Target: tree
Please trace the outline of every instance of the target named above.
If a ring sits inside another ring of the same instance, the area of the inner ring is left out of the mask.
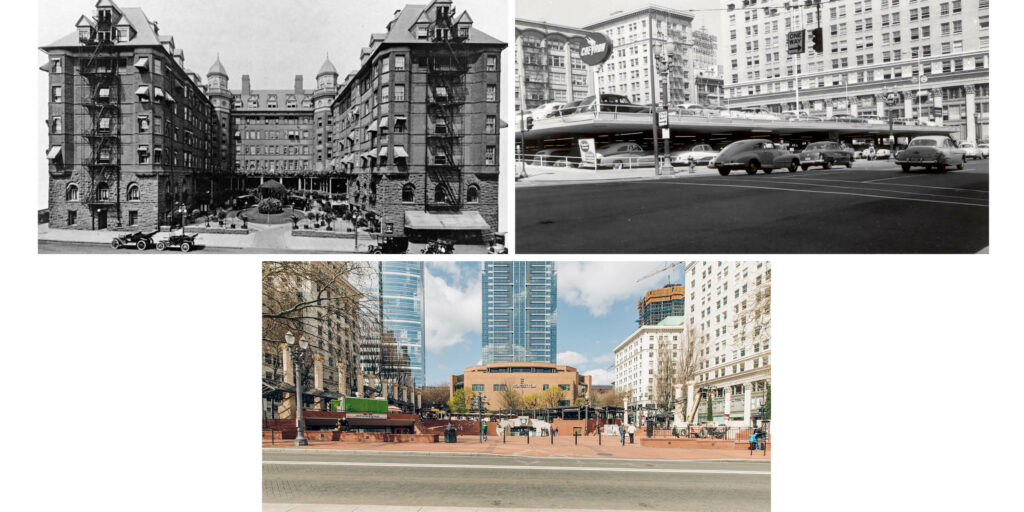
[[[524,405],[524,409],[534,409],[538,408],[540,398],[538,393],[533,393],[523,397]]]
[[[764,420],[771,420],[771,387],[770,383],[767,383],[765,392],[764,413]]]
[[[617,388],[615,388],[609,391],[601,393],[594,393],[593,398],[593,405],[600,407],[621,407],[623,399],[626,395],[625,393]]]
[[[472,404],[472,400],[474,396],[474,391],[463,388],[455,391],[452,397],[448,402],[448,408],[451,413],[467,413]]]
[[[538,405],[542,408],[551,408],[559,406],[560,402],[564,401],[566,393],[561,387],[556,385],[557,386],[552,386],[545,390],[541,393]]]
[[[421,388],[422,404],[423,408],[437,408],[442,409],[447,408],[447,403],[450,398],[449,387],[445,385],[432,385]]]
[[[706,412],[707,421],[713,421],[713,417],[712,396],[710,390],[707,395],[707,399]]]
[[[577,397],[577,398],[575,402],[575,406],[581,407],[591,405],[587,398],[583,397]]]
[[[498,407],[503,410],[522,409],[524,400],[522,394],[514,388],[514,380],[510,378],[507,378],[502,385],[502,389],[498,397]]]

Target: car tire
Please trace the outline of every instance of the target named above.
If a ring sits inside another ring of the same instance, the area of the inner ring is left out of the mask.
[[[832,167],[832,163],[831,161],[826,159],[823,163],[823,169],[827,170],[831,168]]]
[[[902,169],[902,172],[906,173],[910,171],[911,167],[909,164],[903,164],[901,165]]]
[[[771,174],[774,169],[772,168],[764,168],[763,171],[766,174]]]
[[[148,247],[146,240],[141,240],[137,242],[136,246],[137,250],[141,251],[145,251]]]
[[[113,239],[111,243],[111,247],[116,250],[116,249],[120,249],[121,245],[121,243],[119,239]]]
[[[721,176],[727,176],[730,174],[730,170],[728,169],[723,168],[719,168],[718,171]]]
[[[373,254],[382,254],[382,250],[378,248],[374,248],[371,252]]]
[[[162,241],[157,243],[156,247],[158,251],[165,251],[167,247],[167,246],[166,242]]]
[[[620,161],[614,161],[611,167],[615,170],[621,170],[623,167],[623,163]]]
[[[852,159],[845,164],[846,168],[852,168]]]
[[[799,167],[799,161],[797,160],[793,160],[789,163],[791,164],[788,166],[788,171],[792,173],[795,173]]]
[[[810,166],[811,165],[804,164],[800,167],[805,171],[809,170]]]
[[[181,252],[186,253],[190,252],[192,248],[192,244],[189,242],[183,242],[181,246],[180,247]]]
[[[747,165],[745,170],[748,175],[755,175],[760,168],[760,163],[756,160],[751,160]]]
[[[959,170],[963,170],[966,163],[966,156],[965,156],[960,163],[958,163],[956,167],[958,171]]]

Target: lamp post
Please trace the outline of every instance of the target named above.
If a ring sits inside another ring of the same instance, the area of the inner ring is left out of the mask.
[[[287,332],[285,336],[286,341],[292,356],[295,378],[296,416],[297,435],[295,441],[295,446],[307,446],[308,442],[304,435],[305,429],[302,405],[302,389],[300,365],[300,360],[304,359],[305,353],[308,347],[308,343],[303,336],[299,339],[297,347],[295,337],[291,332]]]

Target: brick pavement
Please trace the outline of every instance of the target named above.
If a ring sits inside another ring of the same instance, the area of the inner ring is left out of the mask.
[[[501,437],[489,436],[487,443],[480,443],[477,436],[460,436],[456,444],[440,443],[382,443],[327,441],[313,440],[307,431],[309,445],[305,447],[295,447],[291,440],[277,441],[272,445],[269,440],[262,443],[263,448],[330,450],[360,450],[405,451],[444,453],[472,453],[550,457],[582,457],[693,460],[728,459],[771,460],[771,449],[766,454],[731,448],[662,448],[641,446],[639,437],[632,446],[627,441],[625,446],[620,445],[617,437],[604,436],[600,446],[596,436],[579,437],[579,445],[574,444],[572,436],[554,437],[554,445],[550,437],[532,437],[527,445],[525,437],[507,437],[504,444]]]

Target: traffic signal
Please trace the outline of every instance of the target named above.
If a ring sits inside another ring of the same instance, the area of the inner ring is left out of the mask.
[[[527,117],[526,120],[526,130],[528,131],[532,129],[533,127],[533,121],[534,121],[532,117]]]
[[[823,53],[824,48],[823,29],[819,27],[812,30],[812,46],[814,51],[818,53]]]

